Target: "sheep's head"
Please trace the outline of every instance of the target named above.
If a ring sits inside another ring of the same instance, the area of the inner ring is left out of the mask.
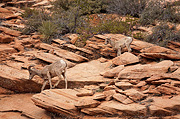
[[[109,42],[110,44],[111,38],[112,37],[107,37],[105,40],[105,44],[106,46]]]
[[[36,65],[31,65],[28,67],[29,75],[29,80],[31,80],[36,74],[36,72],[30,67],[34,67]]]

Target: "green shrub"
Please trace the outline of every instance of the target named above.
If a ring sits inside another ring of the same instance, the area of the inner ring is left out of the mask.
[[[110,33],[117,34],[115,33],[127,34],[129,31],[129,27],[130,25],[126,22],[120,21],[106,20],[108,21],[103,21],[103,22],[99,24],[100,25],[96,27],[97,31],[101,34],[106,33]]]
[[[176,41],[180,42],[180,29],[178,32],[174,26],[172,27],[171,27],[168,25],[164,23],[161,23],[161,24],[153,28],[153,30],[152,34],[148,35],[146,38],[147,42],[153,43],[158,45],[166,47],[165,46],[167,45],[168,41]]]
[[[133,34],[133,38],[141,40],[144,40],[145,39],[145,35],[143,33],[139,32],[135,34]]]
[[[43,9],[37,10],[32,10],[27,8],[26,7],[25,12],[26,13],[22,14],[22,18],[23,16],[26,21],[25,22],[26,27],[21,31],[25,34],[29,34],[30,33],[37,32],[39,27],[42,26],[42,22],[45,21],[51,20],[51,18],[48,13],[46,13]]]
[[[168,3],[166,4],[162,4],[161,0],[156,0],[158,1],[150,1],[147,6],[142,13],[139,21],[142,25],[154,24],[156,20],[164,21],[175,22],[177,23],[178,21],[180,24],[180,16],[176,11],[175,7],[174,7]]]
[[[50,37],[54,37],[53,36],[56,32],[57,31],[57,27],[56,24],[52,23],[54,22],[48,21],[42,21],[42,24],[39,28],[38,26],[38,31],[44,36],[43,41],[43,42],[50,43],[51,41]]]
[[[141,13],[142,13],[146,6],[148,0],[109,0],[109,4],[107,8],[108,12],[112,13],[116,13],[122,15],[130,15],[135,17],[139,17]]]
[[[81,27],[81,23],[84,22],[82,17],[83,17],[90,14],[96,13],[100,13],[101,10],[105,9],[106,5],[104,0],[55,0],[57,1],[53,2],[54,8],[52,9],[54,13],[53,16],[56,20],[58,18],[59,23],[60,23],[63,28],[67,28],[69,31],[70,32],[76,32],[77,28],[80,27]]]

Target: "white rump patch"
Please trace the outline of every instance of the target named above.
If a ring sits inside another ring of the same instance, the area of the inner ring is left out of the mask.
[[[62,64],[66,66],[66,62],[65,61],[61,59],[60,61],[61,63]]]

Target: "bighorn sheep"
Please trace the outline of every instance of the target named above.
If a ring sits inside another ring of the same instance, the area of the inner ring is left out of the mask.
[[[41,91],[43,91],[45,86],[46,86],[47,82],[49,81],[50,86],[50,90],[52,88],[55,88],[59,83],[62,78],[63,75],[65,82],[65,87],[67,90],[67,83],[66,74],[67,64],[64,60],[60,59],[62,60],[59,60],[49,65],[46,65],[42,70],[38,70],[34,68],[31,68],[35,66],[36,65],[31,65],[28,67],[29,75],[29,80],[30,80],[36,75],[40,76],[43,80],[44,80],[43,85],[41,89]],[[55,83],[53,87],[52,86],[51,82],[51,78],[56,77],[54,76],[58,76],[59,80]]]
[[[111,36],[109,39],[108,36],[105,40],[105,45],[109,44],[108,43],[112,46],[114,50],[119,50],[117,52],[117,56],[120,56],[121,54],[121,49],[125,47],[127,47],[129,53],[130,52],[132,51],[130,47],[131,42],[132,44],[133,38],[131,37],[126,37],[121,39],[117,41],[115,41],[111,40]]]

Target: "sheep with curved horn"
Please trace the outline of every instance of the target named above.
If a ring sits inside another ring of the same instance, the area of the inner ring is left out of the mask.
[[[130,47],[131,42],[132,44],[133,38],[131,37],[126,37],[121,39],[117,41],[115,41],[111,40],[111,37],[108,38],[108,36],[105,40],[105,45],[107,45],[109,43],[113,48],[113,49],[117,50],[117,56],[120,56],[121,54],[121,49],[125,47],[127,47],[129,53],[130,52],[132,51]]]
[[[41,76],[40,77],[44,80],[43,85],[41,89],[41,91],[43,91],[45,87],[49,80],[50,88],[50,89],[53,88],[55,88],[59,83],[62,78],[64,78],[65,82],[65,87],[67,90],[67,82],[66,75],[67,63],[63,60],[62,59],[60,60],[55,62],[49,65],[46,65],[42,70],[38,70],[33,67],[36,65],[30,65],[28,68],[29,73],[29,77],[30,81],[35,75]],[[53,85],[55,86],[52,86],[51,79],[52,78],[56,76],[58,76],[59,80]]]

